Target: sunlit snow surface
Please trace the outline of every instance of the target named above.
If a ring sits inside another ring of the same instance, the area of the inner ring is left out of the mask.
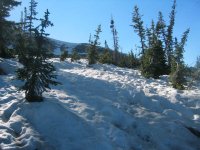
[[[44,93],[45,101],[40,103],[27,103],[24,99],[24,93],[16,91],[22,83],[15,79],[15,69],[22,66],[14,60],[4,60],[0,64],[9,74],[6,76],[0,76],[0,149],[7,150],[70,150],[200,150],[200,139],[185,127],[192,127],[200,132],[200,88],[195,88],[192,90],[179,91],[172,88],[168,82],[166,75],[159,80],[147,79],[143,78],[137,70],[119,68],[112,65],[105,65],[97,64],[89,67],[86,60],[72,63],[68,60],[61,62],[56,58],[51,60],[56,67],[58,76],[58,80],[62,85],[54,87],[49,92]]]

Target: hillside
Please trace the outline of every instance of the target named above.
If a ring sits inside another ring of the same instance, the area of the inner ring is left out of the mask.
[[[49,39],[53,46],[53,52],[55,56],[60,56],[61,54],[60,47],[62,46],[66,47],[66,49],[68,52],[68,54],[72,54],[73,49],[75,49],[79,54],[81,56],[85,57],[88,51],[88,48],[89,44],[87,43],[72,43],[58,40],[50,38]],[[104,47],[98,46],[97,49],[100,54],[104,51]],[[112,54],[112,49],[111,52]]]
[[[72,43],[58,40],[50,38],[49,39],[50,41],[54,47],[53,49],[54,51],[54,55],[59,56],[61,53],[60,48],[62,45],[66,47],[68,52],[71,54],[73,49],[81,43]]]
[[[180,91],[172,88],[168,81],[168,77],[164,76],[158,80],[143,78],[138,70],[120,68],[112,65],[106,65],[98,64],[88,67],[87,61],[83,59],[78,62],[71,62],[67,60],[61,63],[58,58],[50,59],[56,67],[58,76],[58,81],[63,84],[55,87],[44,94],[45,100],[40,103],[27,103],[24,98],[24,93],[17,91],[22,82],[15,79],[15,70],[22,65],[14,60],[8,60],[4,59],[0,66],[9,74],[0,76],[0,149],[7,150],[56,150],[148,150],[200,150],[200,88],[195,88],[188,90]]]

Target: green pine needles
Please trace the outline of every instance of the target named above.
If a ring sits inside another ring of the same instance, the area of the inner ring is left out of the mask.
[[[158,15],[158,20],[155,24],[153,20],[151,26],[151,27],[145,29],[143,25],[142,16],[139,12],[139,9],[136,5],[134,8],[132,21],[134,30],[138,35],[140,39],[141,49],[140,66],[142,75],[148,78],[152,77],[153,78],[159,78],[159,75],[170,74],[170,79],[174,88],[180,89],[184,89],[184,85],[186,81],[185,78],[185,65],[183,59],[184,47],[186,43],[188,35],[190,30],[188,29],[184,32],[180,42],[178,42],[177,38],[173,36],[175,22],[176,8],[176,0],[174,0],[171,11],[169,17],[169,25],[166,24],[160,11]]]
[[[97,29],[96,30],[96,34],[94,36],[94,40],[91,39],[91,35],[89,39],[88,55],[88,59],[89,65],[95,64],[97,61],[99,57],[97,49],[97,45],[98,46],[100,45],[99,38],[100,38],[99,35],[102,31],[101,30],[101,25],[98,25]]]
[[[27,27],[27,31],[30,31],[25,33],[24,34],[24,39],[25,37],[27,44],[22,47],[21,52],[22,50],[23,54],[21,59],[24,66],[23,68],[17,70],[17,77],[25,82],[21,89],[26,91],[25,92],[25,97],[27,101],[32,102],[36,102],[41,101],[43,100],[42,93],[50,89],[50,85],[55,85],[60,84],[54,80],[52,79],[56,79],[56,75],[54,74],[55,70],[54,66],[48,60],[52,55],[49,49],[48,48],[48,38],[47,40],[46,36],[50,35],[44,32],[47,27],[54,25],[49,20],[49,12],[48,9],[45,13],[45,14],[43,19],[35,19],[37,18],[30,15],[34,15],[37,13],[30,12],[29,17],[27,17],[28,26]],[[32,0],[30,10],[35,10],[36,5],[35,1]],[[37,20],[40,20],[40,24],[36,27],[34,27],[32,22]]]

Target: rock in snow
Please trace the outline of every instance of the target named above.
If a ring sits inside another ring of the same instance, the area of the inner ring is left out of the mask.
[[[172,88],[168,82],[166,76],[158,80],[143,78],[138,70],[120,68],[112,65],[107,65],[97,64],[87,68],[87,61],[81,59],[79,63],[75,62],[72,63],[68,60],[61,62],[56,58],[51,60],[56,67],[58,76],[58,80],[62,85],[52,87],[52,90],[44,93],[45,101],[40,103],[29,103],[25,101],[23,92],[16,91],[21,84],[21,82],[15,79],[15,69],[22,66],[14,60],[4,60],[1,67],[6,68],[7,75],[0,75],[0,149],[5,150],[76,150],[174,150],[200,150],[200,138],[194,134],[200,132],[200,89],[198,88],[191,90],[179,91]]]

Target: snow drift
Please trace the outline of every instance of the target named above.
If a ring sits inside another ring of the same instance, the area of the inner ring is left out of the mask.
[[[196,150],[200,149],[200,138],[198,134],[200,130],[200,89],[198,88],[191,90],[179,91],[172,88],[167,80],[167,75],[158,80],[143,78],[138,70],[126,69],[121,68],[111,65],[104,65],[98,64],[88,67],[86,60],[71,63],[69,60],[62,62],[55,58],[51,60],[57,68],[58,80],[62,85],[54,87],[48,92],[44,94],[45,100],[41,103],[26,103],[23,92],[16,89],[23,83],[15,79],[15,69],[22,66],[14,60],[3,60],[1,67],[6,68],[7,75],[0,76],[0,149],[7,150],[28,150],[33,150],[35,149],[42,150],[118,150]]]

